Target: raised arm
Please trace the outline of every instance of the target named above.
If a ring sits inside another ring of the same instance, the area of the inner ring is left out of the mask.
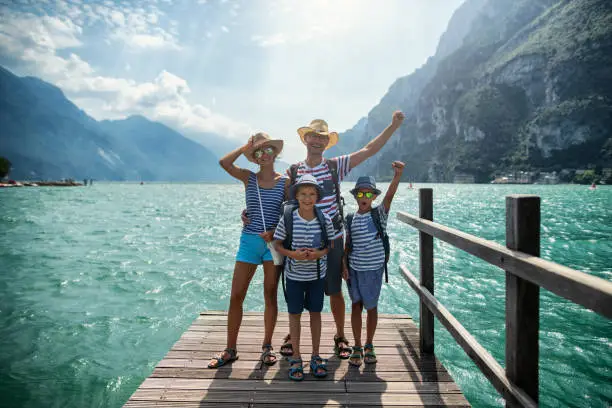
[[[397,190],[405,164],[400,161],[395,161],[391,164],[394,170],[394,175],[383,200],[383,204],[386,212],[388,213],[390,209],[393,198]]]
[[[253,144],[253,138],[251,137],[248,143],[236,149],[222,157],[219,162],[220,166],[233,177],[241,181],[246,185],[248,182],[250,171],[239,167],[234,164],[238,157],[250,148]]]
[[[392,123],[379,134],[379,135],[369,142],[361,149],[350,154],[350,169],[354,168],[378,152],[384,146],[391,136],[401,125],[404,119],[404,114],[400,111],[394,111],[392,118]]]

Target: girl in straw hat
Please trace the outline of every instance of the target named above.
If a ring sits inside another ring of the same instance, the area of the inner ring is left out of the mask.
[[[265,306],[264,319],[265,331],[262,348],[261,361],[268,366],[276,363],[277,358],[271,345],[271,341],[277,318],[277,301],[278,275],[276,265],[282,264],[282,258],[275,253],[271,243],[276,226],[280,217],[281,205],[287,195],[288,178],[274,170],[274,161],[283,148],[283,141],[271,139],[265,132],[259,132],[249,138],[247,144],[229,153],[218,162],[230,175],[244,183],[246,192],[246,203],[251,222],[243,227],[233,275],[227,326],[227,342],[225,350],[211,360],[208,367],[217,368],[238,358],[236,345],[243,312],[243,304],[249,285],[258,265],[263,264],[264,274],[264,292]],[[259,171],[255,173],[247,169],[237,167],[234,163],[242,153],[248,160],[259,165]]]

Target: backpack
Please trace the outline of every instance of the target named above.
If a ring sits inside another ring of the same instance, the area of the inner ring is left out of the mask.
[[[377,231],[377,238],[381,238],[383,245],[385,253],[384,271],[385,273],[385,282],[388,283],[388,264],[390,256],[390,243],[388,235],[382,224],[379,211],[375,209],[371,209],[370,212],[372,219]],[[352,213],[347,215],[346,220],[347,237],[346,241],[347,257],[347,263],[348,261],[348,252],[351,252],[353,250],[352,241],[352,233],[351,235],[352,222],[354,217],[354,213]]]
[[[344,205],[344,199],[341,195],[341,192],[339,182],[339,178],[337,170],[338,162],[335,160],[326,160],[328,167],[330,171],[335,190],[336,196],[336,200],[338,204],[338,208],[339,220],[336,216],[332,221],[336,230],[340,230],[345,221],[343,209]],[[300,164],[294,164],[289,167],[290,185],[296,184],[297,176],[297,171]],[[290,202],[295,201],[295,197],[290,197]]]
[[[293,234],[293,212],[299,207],[296,205],[285,205],[282,216],[286,233],[285,239],[283,241],[283,247],[288,250],[291,250]],[[321,210],[316,206],[314,207],[315,215],[321,228],[321,247],[318,249],[326,248],[329,244],[329,238],[327,232],[327,228],[325,216]],[[281,272],[281,280],[286,301],[287,297],[284,272],[286,266],[290,264],[290,257],[285,257],[284,265]],[[320,259],[317,259],[317,279],[320,279]]]

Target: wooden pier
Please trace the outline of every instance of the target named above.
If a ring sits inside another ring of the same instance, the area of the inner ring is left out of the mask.
[[[380,315],[375,344],[379,363],[358,368],[349,366],[348,361],[333,356],[333,338],[335,327],[331,314],[323,314],[323,325],[320,355],[328,360],[328,377],[316,380],[305,366],[305,381],[295,382],[288,379],[288,363],[278,354],[280,362],[268,368],[259,361],[263,336],[263,313],[245,313],[238,341],[239,360],[215,370],[206,368],[210,358],[225,347],[226,312],[204,312],[194,322],[131,397],[124,406],[129,408],[144,407],[318,407],[389,406],[400,407],[436,406],[455,407],[468,407],[469,404],[447,371],[433,354],[422,354],[419,349],[419,332],[412,319],[405,315]],[[288,315],[280,312],[272,344],[278,353],[283,336],[288,332]],[[311,349],[307,312],[302,318],[302,357],[309,361]],[[351,340],[350,327],[347,325],[347,337]]]

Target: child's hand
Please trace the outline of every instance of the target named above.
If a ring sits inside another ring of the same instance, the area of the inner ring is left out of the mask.
[[[308,248],[300,248],[293,251],[292,258],[299,261],[311,259],[310,257],[309,259],[310,252]]]
[[[392,166],[394,170],[394,175],[397,176],[401,176],[402,172],[403,172],[405,165],[403,162],[399,161],[394,161],[392,164]]]
[[[392,125],[399,127],[403,122],[405,118],[405,116],[402,112],[398,110],[393,113],[392,120]]]
[[[322,250],[315,249],[309,248],[310,255],[309,259],[310,259],[314,260],[319,259],[326,255],[326,251]]]

